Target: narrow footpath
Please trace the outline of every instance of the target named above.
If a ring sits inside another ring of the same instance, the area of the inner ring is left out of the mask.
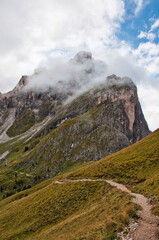
[[[52,183],[57,184],[61,184],[69,182],[84,182],[89,181],[87,182],[96,181],[102,181],[106,182],[112,186],[113,186],[123,191],[128,193],[132,196],[134,197],[133,200],[133,202],[141,206],[142,210],[138,213],[139,217],[140,217],[139,222],[136,228],[132,230],[131,229],[128,237],[124,237],[121,239],[126,240],[159,240],[159,229],[157,217],[152,214],[151,209],[152,211],[152,206],[149,202],[147,198],[140,194],[133,193],[122,184],[117,183],[111,180],[97,179],[84,179],[70,180],[68,179],[64,181],[56,181]]]

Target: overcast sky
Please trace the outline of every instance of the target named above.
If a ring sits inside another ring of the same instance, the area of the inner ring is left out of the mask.
[[[92,52],[94,58],[105,61],[108,75],[114,73],[120,76],[127,76],[131,77],[138,87],[138,91],[144,114],[151,130],[153,130],[159,127],[159,28],[159,2],[156,0],[76,0],[0,0],[0,31],[1,35],[0,40],[0,92],[6,92],[12,89],[17,83],[22,75],[31,75],[35,69],[46,64],[51,58],[62,57],[66,61],[74,56],[78,51],[84,50]]]

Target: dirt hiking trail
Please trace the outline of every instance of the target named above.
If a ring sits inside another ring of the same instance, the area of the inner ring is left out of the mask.
[[[142,209],[138,214],[140,218],[139,221],[139,223],[135,229],[130,229],[130,231],[127,237],[122,237],[122,240],[159,240],[159,231],[158,220],[156,216],[152,215],[151,208],[152,210],[152,206],[149,202],[147,198],[140,194],[133,193],[122,184],[117,183],[111,180],[97,179],[85,179],[69,180],[67,179],[63,181],[58,181],[52,182],[56,184],[61,184],[69,182],[84,182],[89,181],[87,182],[94,181],[102,181],[106,182],[112,186],[113,186],[123,191],[128,193],[132,196],[134,197],[133,200],[133,202],[141,206]]]

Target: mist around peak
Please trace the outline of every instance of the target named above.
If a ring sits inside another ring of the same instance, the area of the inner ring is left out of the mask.
[[[68,94],[68,98],[66,103],[71,101],[76,97],[89,90],[92,88],[97,87],[103,84],[105,85],[103,86],[115,84],[119,85],[126,84],[132,84],[132,80],[128,78],[121,78],[114,75],[107,77],[108,73],[107,71],[107,67],[106,63],[100,60],[97,60],[93,58],[91,53],[84,51],[80,51],[73,58],[66,62],[59,58],[53,59],[47,63],[45,67],[36,69],[36,70],[32,76],[28,78],[27,83],[23,90],[26,91],[30,91],[41,92],[50,91],[54,93],[64,93]]]

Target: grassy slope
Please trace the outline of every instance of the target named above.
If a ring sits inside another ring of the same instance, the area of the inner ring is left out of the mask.
[[[159,129],[152,133],[142,140],[116,153],[112,154],[105,158],[97,162],[85,167],[75,171],[73,173],[63,176],[64,177],[75,179],[76,178],[103,178],[107,179],[109,178],[114,179],[119,182],[122,182],[134,191],[142,193],[150,197],[155,196],[157,202],[153,212],[159,215],[159,170],[158,172],[159,166]]]
[[[0,224],[1,240],[28,239],[67,239],[113,239],[115,236],[117,231],[121,230],[128,222],[129,216],[135,216],[136,206],[135,204],[131,203],[129,195],[118,190],[103,182],[80,182],[78,183],[67,183],[60,185],[50,183],[46,186],[29,195],[21,199],[6,203],[7,199],[3,200],[5,203],[0,211]]]
[[[148,196],[156,196],[157,203],[154,212],[159,215],[159,175],[158,170],[159,158],[158,160],[159,152],[158,144],[159,140],[159,129],[139,142],[129,147],[107,157],[97,162],[68,173],[64,173],[56,178],[45,181],[34,187],[21,192],[1,201],[0,206],[0,222],[2,239],[33,239],[37,240],[54,239],[58,240],[63,239],[69,240],[82,239],[110,239],[114,239],[116,232],[124,227],[128,222],[129,216],[135,216],[136,206],[130,202],[130,196],[114,188],[103,182],[89,182],[67,183],[60,185],[53,184],[54,179],[71,178],[112,178],[118,181],[124,182],[128,187],[135,191],[141,192]]]

